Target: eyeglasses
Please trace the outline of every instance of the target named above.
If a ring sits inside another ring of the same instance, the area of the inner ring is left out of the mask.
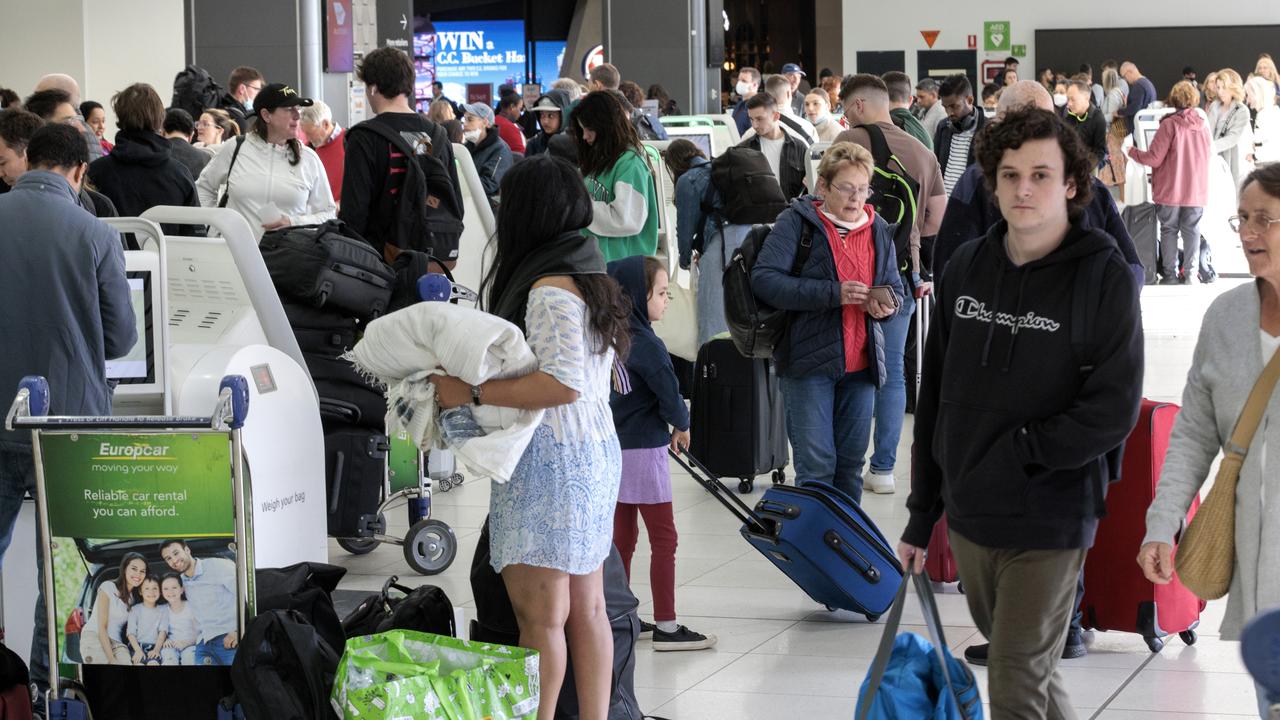
[[[1280,218],[1275,219],[1269,218],[1265,215],[1261,214],[1250,215],[1246,214],[1228,217],[1228,224],[1234,232],[1241,233],[1248,230],[1256,234],[1263,234],[1269,231],[1271,226],[1280,222]]]
[[[829,189],[847,197],[866,196],[870,194],[870,187],[866,185],[856,187],[848,184],[828,184]]]
[[[203,129],[209,129],[216,128],[218,127],[215,123],[201,122],[197,122],[195,125],[196,128]]]
[[[266,85],[259,83],[257,84],[248,84],[247,87],[255,92],[260,92]]]

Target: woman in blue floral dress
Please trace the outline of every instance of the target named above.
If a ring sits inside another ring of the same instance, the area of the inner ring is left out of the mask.
[[[483,285],[488,310],[522,327],[539,363],[539,370],[519,379],[491,380],[473,388],[454,378],[434,377],[441,409],[472,403],[546,411],[509,483],[493,484],[490,511],[490,561],[506,583],[520,628],[520,644],[540,652],[541,720],[553,718],[569,651],[571,647],[582,720],[606,719],[612,679],[613,638],[605,610],[601,569],[612,542],[612,520],[620,482],[621,456],[608,399],[615,358],[625,355],[629,345],[629,305],[615,282],[606,275],[604,260],[596,241],[580,233],[592,220],[592,204],[575,167],[549,156],[537,156],[515,165],[502,180],[495,259]]]

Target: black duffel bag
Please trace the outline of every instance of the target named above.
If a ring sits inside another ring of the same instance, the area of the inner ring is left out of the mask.
[[[362,320],[375,318],[387,312],[396,275],[375,248],[339,220],[331,220],[322,224],[293,226],[267,232],[262,237],[259,248],[274,285],[282,298],[341,312]]]

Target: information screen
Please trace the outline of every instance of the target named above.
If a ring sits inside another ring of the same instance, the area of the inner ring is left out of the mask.
[[[144,270],[132,270],[126,272],[127,280],[130,290],[130,299],[134,311],[137,340],[127,355],[115,360],[108,360],[106,366],[106,375],[108,379],[117,381],[122,384],[143,384],[155,382],[155,359],[153,317],[151,294],[151,272]]]
[[[526,60],[524,22],[520,20],[493,20],[495,21],[435,22],[434,62],[435,80],[442,82],[445,95],[457,102],[467,98],[466,85],[471,84],[490,84],[493,88],[492,95],[497,98],[497,87],[507,82],[518,87],[524,80]],[[418,88],[419,96],[430,96],[429,79],[424,93]],[[424,78],[420,70],[418,80],[420,84]],[[415,46],[424,46],[425,42],[420,43],[415,40]]]

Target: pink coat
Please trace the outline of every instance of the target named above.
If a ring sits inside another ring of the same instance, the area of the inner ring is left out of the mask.
[[[1133,160],[1152,168],[1152,180],[1153,202],[1160,205],[1203,208],[1207,204],[1210,149],[1210,137],[1205,122],[1194,109],[1184,109],[1163,118],[1148,150],[1129,149],[1129,155]]]

